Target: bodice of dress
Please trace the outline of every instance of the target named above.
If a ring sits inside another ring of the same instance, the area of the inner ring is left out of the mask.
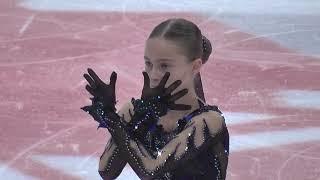
[[[171,172],[166,173],[160,177],[154,179],[172,179],[176,180],[203,179],[224,179],[225,174],[224,174],[228,163],[229,145],[229,134],[226,126],[225,125],[221,138],[218,143],[204,150],[196,157],[191,159],[186,163],[185,163],[178,168]],[[145,146],[149,153],[156,157],[160,154],[158,150],[163,147],[186,127],[188,123],[193,117],[198,115],[204,112],[211,111],[216,111],[222,114],[222,113],[217,106],[206,105],[199,100],[198,101],[200,108],[196,110],[185,116],[177,121],[177,127],[173,131],[169,132],[164,131],[161,125],[155,125],[150,129],[145,138],[139,140],[145,145]]]

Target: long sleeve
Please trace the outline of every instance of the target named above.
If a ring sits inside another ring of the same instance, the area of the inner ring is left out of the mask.
[[[104,151],[100,157],[99,165],[99,169],[98,171],[100,175],[103,179],[116,179],[121,173],[127,162],[125,158],[121,154],[118,145],[114,142],[114,138],[111,136],[108,141],[106,147]],[[122,119],[126,121],[127,122],[131,121],[130,120],[130,115],[129,113],[130,109],[133,109],[133,105],[131,104],[131,100],[123,105],[117,113],[118,114],[124,118]]]
[[[99,165],[99,169],[98,171],[100,175],[103,179],[116,179],[121,173],[127,162],[121,155],[119,149],[112,138],[111,136],[110,138],[104,151],[100,157]]]
[[[224,123],[224,119],[218,112],[209,111],[201,114],[191,120],[180,133],[167,143],[162,149],[158,151],[158,155],[155,159],[151,154],[150,155],[142,143],[131,138],[129,134],[124,130],[126,129],[118,125],[111,133],[115,139],[116,143],[119,145],[120,149],[126,157],[127,161],[140,178],[146,179],[150,179],[174,170],[188,160],[195,157],[209,146],[217,143],[222,139]]]
[[[158,156],[154,156],[145,148],[143,143],[133,136],[131,128],[126,121],[123,115],[117,113],[112,111],[105,110],[100,102],[93,102],[92,106],[83,107],[83,110],[89,113],[92,117],[106,128],[107,128],[112,137],[119,148],[122,157],[128,162],[131,167],[141,179],[152,179],[164,175],[173,171],[178,168],[183,168],[183,164],[189,160],[194,158],[208,148],[222,141],[224,136],[226,127],[223,116],[220,113],[213,111],[204,112],[194,117],[188,122],[180,133],[170,139],[158,152]],[[145,119],[146,115],[138,113],[132,116],[131,122],[139,122],[139,119]]]
[[[227,128],[225,128],[224,133],[224,139],[213,146],[210,149],[209,153],[213,155],[215,155],[215,157],[214,158],[218,161],[213,162],[216,164],[216,162],[220,163],[219,164],[218,176],[222,179],[226,179],[227,173],[228,162],[229,152],[229,133]],[[225,123],[224,126],[226,127]]]

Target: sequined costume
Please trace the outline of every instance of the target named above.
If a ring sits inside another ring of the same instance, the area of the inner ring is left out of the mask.
[[[228,165],[229,145],[229,134],[222,113],[217,106],[206,105],[198,100],[200,108],[185,116],[177,121],[177,126],[173,131],[169,132],[164,131],[161,125],[154,125],[146,135],[136,138],[126,139],[126,143],[116,143],[114,137],[110,138],[108,145],[100,158],[100,162],[104,169],[99,171],[100,175],[108,179],[114,179],[119,175],[128,161],[132,169],[133,169],[141,179],[157,179],[190,180],[200,179],[202,180],[225,179]],[[221,113],[222,121],[213,121],[213,119],[202,118],[202,113],[213,111]],[[126,148],[125,152],[121,151],[122,148]],[[123,135],[127,137],[131,136]]]

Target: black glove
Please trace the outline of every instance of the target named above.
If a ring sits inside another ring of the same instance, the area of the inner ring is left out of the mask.
[[[153,101],[155,100],[161,103],[162,104],[158,106],[165,106],[168,108],[162,109],[158,109],[161,110],[160,115],[161,116],[166,114],[168,109],[175,110],[190,110],[191,106],[190,105],[180,104],[175,104],[174,101],[175,101],[183,96],[188,93],[188,89],[184,89],[178,92],[173,95],[170,94],[182,83],[181,80],[177,80],[173,83],[167,88],[165,88],[165,85],[170,75],[170,72],[166,72],[164,76],[156,88],[150,88],[150,79],[147,73],[143,71],[144,81],[144,86],[142,91],[141,100],[149,101]]]
[[[101,127],[107,128],[111,134],[118,134],[113,130],[117,129],[117,123],[123,124],[121,126],[132,138],[144,141],[146,138],[147,133],[151,131],[152,135],[154,130],[159,130],[155,126],[160,116],[166,114],[169,108],[177,110],[187,110],[192,107],[189,105],[178,105],[173,102],[178,99],[187,93],[187,89],[182,90],[177,93],[173,95],[169,94],[181,84],[180,80],[176,81],[167,88],[165,88],[165,84],[168,79],[170,74],[167,72],[157,87],[153,88],[150,88],[149,83],[149,79],[148,75],[144,71],[144,87],[142,93],[142,99],[136,99],[132,98],[132,103],[134,106],[134,116],[129,109],[129,112],[132,120],[128,123],[123,120],[124,118],[119,117],[119,115],[113,111],[109,111],[104,108],[104,103],[100,100],[104,98],[97,96],[91,99],[93,104],[80,109],[82,109],[90,114],[94,119],[100,123],[98,128]],[[152,148],[152,144],[148,143],[150,145],[147,147],[150,151]],[[157,111],[160,109],[161,111]]]
[[[180,79],[176,81],[166,88],[165,89],[165,85],[170,75],[169,71],[166,73],[160,82],[158,86],[154,88],[150,88],[150,80],[148,74],[145,72],[143,72],[144,80],[144,86],[142,92],[141,99],[135,100],[133,97],[131,101],[134,107],[135,116],[131,116],[131,120],[129,123],[130,128],[134,132],[135,136],[142,137],[149,131],[155,129],[155,126],[159,118],[160,117],[166,114],[169,109],[174,110],[187,110],[191,109],[191,105],[179,104],[175,104],[174,101],[178,99],[187,94],[188,90],[184,89],[172,95],[170,94],[182,83]]]
[[[107,124],[106,121],[102,117],[103,113],[107,113],[114,112],[116,111],[115,104],[116,104],[115,91],[115,85],[117,77],[117,74],[113,71],[110,78],[110,83],[109,85],[104,83],[96,74],[92,69],[88,68],[88,73],[91,75],[85,74],[84,73],[84,78],[87,80],[90,85],[86,85],[86,88],[88,92],[92,95],[93,95],[93,98],[89,98],[92,100],[92,106],[87,106],[81,107],[81,109],[89,113],[99,124],[98,128],[101,127],[107,128]]]

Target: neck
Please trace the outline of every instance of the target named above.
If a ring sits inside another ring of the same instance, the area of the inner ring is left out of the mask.
[[[180,104],[191,105],[191,109],[189,110],[171,110],[170,113],[171,114],[174,116],[177,115],[179,116],[188,114],[197,109],[200,107],[198,101],[198,99],[200,99],[196,94],[194,88],[189,88],[189,92],[185,95],[175,101],[175,104]]]

